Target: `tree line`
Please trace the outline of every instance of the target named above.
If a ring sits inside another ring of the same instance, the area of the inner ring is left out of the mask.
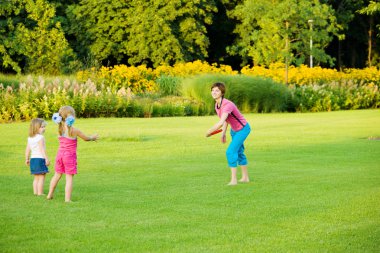
[[[345,68],[361,68],[369,66],[380,66],[380,25],[380,2],[371,0],[196,0],[191,1],[175,0],[96,0],[1,0],[0,5],[0,72],[16,73],[67,74],[83,69],[100,66],[111,66],[116,64],[137,65],[143,64],[153,67],[197,60],[229,65],[236,68],[247,65],[266,66],[280,62],[294,65],[311,64],[340,69]]]

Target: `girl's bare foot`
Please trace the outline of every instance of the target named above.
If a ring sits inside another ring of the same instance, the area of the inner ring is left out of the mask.
[[[242,183],[247,183],[251,181],[247,178],[242,178],[238,181]]]
[[[48,195],[47,198],[47,200],[52,200],[53,198],[53,196]]]
[[[235,181],[230,181],[232,182],[228,183],[228,186],[233,186],[237,185],[237,182]]]

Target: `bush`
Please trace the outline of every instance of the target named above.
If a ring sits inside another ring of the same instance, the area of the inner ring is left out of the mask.
[[[0,122],[6,122],[22,120],[29,120],[36,117],[48,119],[64,105],[71,105],[75,110],[78,117],[137,117],[168,116],[181,116],[200,115],[205,111],[202,109],[203,104],[196,101],[174,96],[161,98],[152,96],[133,96],[131,92],[123,87],[116,91],[102,85],[98,86],[90,80],[85,83],[79,84],[75,81],[66,80],[64,81],[57,80],[45,83],[45,79],[41,78],[36,82],[30,78],[28,82],[20,83],[19,89],[15,89],[10,86],[0,88]]]
[[[378,86],[373,84],[358,84],[352,81],[344,81],[340,82],[333,82],[328,84],[318,85],[314,85],[292,86],[291,89],[297,103],[296,110],[303,112],[311,111],[313,112],[357,109],[378,108],[380,107],[380,95]]]
[[[183,81],[182,90],[183,95],[200,101],[204,101],[207,107],[207,113],[210,113],[214,111],[214,101],[210,94],[212,84],[216,82],[223,82],[226,86],[226,92],[225,97],[233,101],[239,108],[243,112],[274,112],[293,111],[295,108],[291,93],[287,87],[272,80],[259,77],[252,77],[240,75],[202,75],[188,78]]]
[[[311,68],[304,65],[298,66],[300,67],[289,66],[288,75],[288,83],[292,85],[296,85],[300,86],[305,85],[319,85],[337,82],[353,82],[356,84],[367,84],[372,83],[380,87],[380,69],[375,67],[360,69],[346,69],[342,71],[338,71],[334,69],[322,68],[318,66]],[[250,67],[246,66],[241,69],[241,74],[252,76],[260,76],[270,78],[280,83],[284,83],[285,64],[281,63],[276,63],[267,68],[259,66]]]

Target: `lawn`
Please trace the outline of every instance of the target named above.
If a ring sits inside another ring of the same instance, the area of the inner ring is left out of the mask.
[[[87,133],[99,133],[102,139],[96,143],[79,141],[78,152],[78,174],[74,178],[73,203],[64,203],[64,177],[58,185],[54,199],[49,201],[42,197],[34,197],[32,191],[32,177],[24,163],[24,153],[29,123],[0,124],[0,252],[287,252],[380,252],[380,140],[370,140],[369,137],[380,137],[380,110],[362,110],[318,113],[292,114],[246,114],[253,130],[246,143],[246,151],[249,161],[250,176],[252,182],[231,187],[226,185],[230,176],[224,155],[227,145],[220,143],[219,136],[204,138],[206,130],[217,121],[217,116],[203,117],[156,118],[145,119],[131,118],[78,119],[75,126]],[[58,146],[56,125],[49,120],[46,136],[49,157],[53,160]],[[45,185],[45,193],[55,168],[52,164]]]

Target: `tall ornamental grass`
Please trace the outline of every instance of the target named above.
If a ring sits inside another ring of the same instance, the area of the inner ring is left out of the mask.
[[[227,91],[226,92],[225,97],[231,100],[244,112],[274,112],[293,111],[294,107],[290,90],[284,85],[278,83],[270,79],[258,77],[251,77],[240,75],[201,75],[185,79],[182,84],[182,95],[193,98],[199,101],[204,101],[207,107],[212,111],[214,102],[210,94],[210,89],[213,83],[218,82],[223,82],[226,86]]]
[[[158,91],[161,96],[175,95],[176,96],[180,95],[180,88],[182,79],[179,77],[172,76],[166,75],[162,75],[156,80],[157,86],[158,84],[159,91]]]

